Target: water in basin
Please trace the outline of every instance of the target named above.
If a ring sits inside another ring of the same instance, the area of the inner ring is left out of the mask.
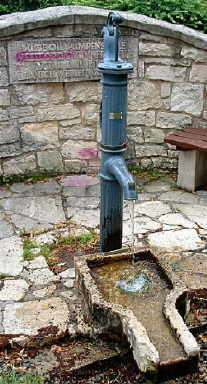
[[[137,261],[133,266],[130,260],[122,260],[98,266],[91,268],[91,273],[96,282],[98,288],[106,300],[111,303],[118,304],[131,309],[137,318],[143,325],[146,329],[149,337],[151,341],[155,346],[159,353],[160,361],[171,361],[186,358],[183,348],[173,333],[169,325],[162,312],[165,299],[171,288],[167,279],[153,260],[144,259]]]

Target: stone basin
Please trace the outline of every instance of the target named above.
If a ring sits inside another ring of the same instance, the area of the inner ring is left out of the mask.
[[[134,358],[141,372],[158,377],[170,377],[191,372],[196,369],[199,355],[199,347],[194,337],[188,329],[182,317],[187,295],[187,288],[177,277],[167,261],[169,255],[160,257],[159,252],[146,248],[135,251],[135,263],[133,264],[133,253],[127,249],[110,252],[105,254],[87,255],[83,260],[76,260],[76,283],[81,299],[85,319],[91,326],[94,332],[106,334],[113,339],[121,338],[127,340],[132,350]]]

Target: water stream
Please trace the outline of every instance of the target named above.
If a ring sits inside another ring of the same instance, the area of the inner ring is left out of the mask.
[[[135,248],[134,250],[135,244],[135,239],[134,222],[134,215],[135,201],[133,200],[131,200],[127,203],[129,203],[130,222],[131,226],[131,244],[130,246],[132,254],[132,263],[134,266],[135,258]]]

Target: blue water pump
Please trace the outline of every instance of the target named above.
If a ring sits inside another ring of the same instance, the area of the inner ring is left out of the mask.
[[[119,39],[120,33],[119,28],[119,24],[124,20],[121,15],[115,12],[110,12],[107,21],[106,25],[103,29],[104,43],[104,54],[103,61],[98,64],[97,70],[102,73],[102,100],[100,116],[102,138],[101,139],[101,149],[102,153],[101,160],[101,170],[100,174],[101,182],[101,203],[100,226],[100,245],[103,252],[121,248],[122,246],[122,229],[123,207],[123,198],[127,200],[133,200],[137,198],[136,186],[132,175],[128,172],[123,154],[126,150],[127,101],[127,95],[128,73],[133,72],[133,65],[119,58]]]

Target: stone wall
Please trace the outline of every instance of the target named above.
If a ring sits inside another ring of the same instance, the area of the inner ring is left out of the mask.
[[[14,56],[15,47],[35,42],[49,44],[55,41],[61,42],[70,41],[79,42],[89,38],[91,44],[101,37],[101,28],[106,21],[107,11],[98,9],[74,6],[67,6],[0,17],[0,168],[0,175],[47,173],[55,174],[64,173],[97,172],[99,162],[98,143],[100,139],[99,120],[99,108],[101,97],[100,83],[94,68],[94,63],[101,55],[89,60],[83,76],[75,77],[76,71],[62,77],[62,72],[56,76],[56,71],[47,71],[47,81],[44,77],[44,67],[47,57],[43,54],[38,58],[46,60],[42,63],[36,60],[36,65],[42,65],[43,78],[38,78],[31,71],[31,58],[35,59],[35,55],[25,57],[25,52],[21,50]],[[126,157],[133,163],[144,168],[153,168],[172,169],[177,167],[177,155],[175,147],[162,143],[166,134],[189,125],[207,128],[207,36],[203,34],[182,26],[174,25],[143,16],[122,12],[126,20],[121,29],[128,56],[134,60],[135,72],[129,82],[128,121],[128,149]],[[57,61],[61,60],[58,52]]]

